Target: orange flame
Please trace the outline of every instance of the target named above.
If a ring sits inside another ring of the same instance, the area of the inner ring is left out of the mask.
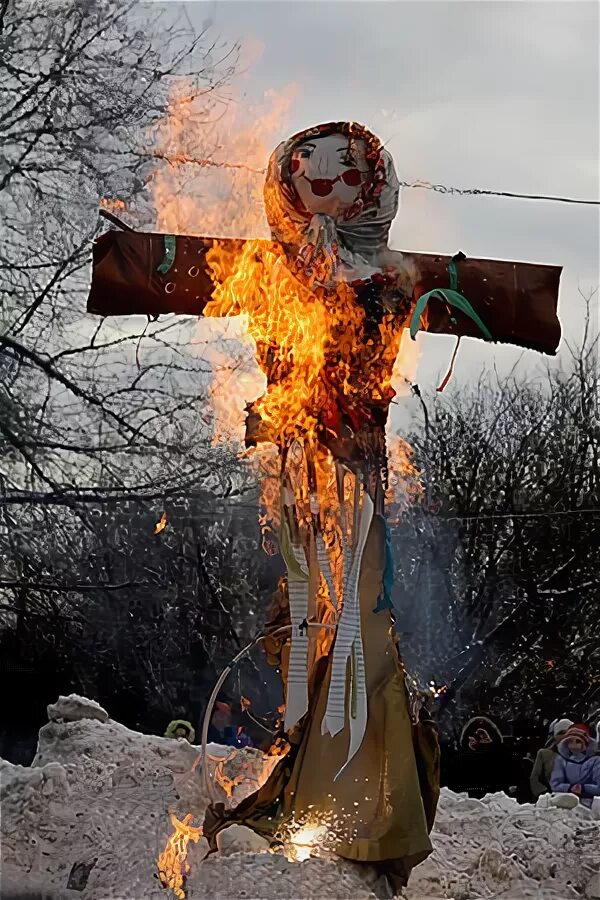
[[[257,781],[254,778],[240,773],[231,777],[226,773],[225,769],[226,765],[236,758],[239,754],[239,750],[233,750],[225,757],[220,757],[212,756],[207,754],[207,759],[212,762],[216,763],[214,771],[214,778],[217,783],[222,789],[228,799],[232,798],[235,788],[245,782]],[[247,764],[242,767],[247,769]]]
[[[282,96],[268,91],[259,107],[240,103],[224,104],[217,95],[173,93],[166,117],[155,126],[153,143],[157,166],[151,183],[159,231],[248,239],[239,252],[216,242],[206,256],[216,286],[200,326],[204,351],[216,371],[210,393],[214,412],[214,440],[241,440],[245,403],[253,399],[253,413],[260,422],[260,436],[282,446],[299,437],[317,466],[321,492],[330,493],[321,517],[334,548],[338,514],[332,458],[322,445],[324,411],[335,415],[339,399],[354,409],[355,417],[367,423],[370,404],[386,404],[399,384],[401,391],[416,369],[415,344],[403,337],[403,322],[390,312],[374,329],[365,322],[365,313],[349,286],[341,284],[334,293],[297,279],[283,249],[260,239],[269,236],[263,196],[264,168],[270,151],[282,137],[282,124],[296,93],[292,85]],[[275,455],[259,451],[252,454],[261,470],[261,529],[265,551],[275,553],[279,517],[280,470]],[[409,448],[397,439],[391,442],[391,468],[401,506],[419,494]],[[322,583],[317,603],[331,615],[331,599]],[[341,578],[341,558],[332,563],[334,578]],[[365,427],[364,441],[372,440],[373,430]],[[308,488],[300,486],[308,508]],[[245,362],[240,355],[240,340],[245,346]],[[269,193],[266,202],[273,205],[275,196]],[[227,340],[232,332],[236,345]]]
[[[176,89],[172,94],[165,117],[156,124],[151,136],[152,154],[158,163],[150,184],[157,215],[156,229],[172,233],[244,238],[269,235],[262,196],[265,163],[272,146],[280,140],[282,124],[298,92],[292,84],[281,95],[272,90],[265,93],[263,102],[255,105],[223,100],[214,94],[195,94]]]
[[[273,368],[279,367],[281,377],[272,380],[255,406],[266,428],[282,443],[299,436],[315,435],[317,423],[317,411],[325,401],[325,385],[320,377],[325,365],[326,346],[330,338],[330,319],[326,305],[295,278],[287,266],[283,249],[260,241],[247,241],[240,252],[233,255],[217,244],[207,254],[207,260],[216,284],[212,299],[205,309],[205,314],[211,316],[245,315],[249,334],[256,342],[260,365],[265,374],[271,374]]]
[[[154,536],[160,534],[166,527],[168,522],[166,512],[163,511],[160,520],[156,524],[154,530]]]
[[[106,198],[102,197],[99,202],[101,207],[109,211],[114,212],[122,212],[126,210],[126,206],[125,202],[121,199],[117,198]]]
[[[265,391],[253,405],[253,413],[259,415],[261,436],[280,446],[289,446],[298,439],[316,466],[323,527],[330,535],[329,547],[337,547],[337,558],[331,563],[338,590],[342,571],[341,543],[332,539],[339,529],[335,523],[339,518],[333,458],[323,447],[324,417],[344,404],[353,409],[357,418],[366,424],[360,426],[357,440],[384,442],[382,434],[368,424],[372,404],[385,404],[393,394],[392,381],[398,368],[396,362],[405,324],[393,314],[385,314],[374,336],[367,327],[365,312],[349,285],[340,284],[334,293],[300,281],[293,272],[282,248],[259,240],[245,242],[241,251],[234,252],[216,243],[206,255],[216,287],[204,313],[210,316],[244,315],[249,334],[255,343],[259,364],[268,381]],[[392,496],[401,510],[420,495],[421,490],[409,445],[392,435]],[[267,472],[262,482],[261,527],[265,549],[271,549],[271,533],[278,527],[280,467],[272,464],[272,473]],[[323,583],[317,601],[326,617],[320,616],[318,621],[331,621],[335,609]],[[309,519],[310,489],[304,478],[295,483],[296,499],[302,498]],[[323,651],[331,640],[326,632],[319,638]]]
[[[224,772],[224,762],[219,762],[215,768],[215,779],[225,793],[228,799],[232,797],[235,787],[243,783],[246,779],[244,775],[237,775],[231,778]]]
[[[271,149],[280,139],[286,117],[297,95],[297,88],[291,84],[281,94],[267,90],[261,103],[249,105],[239,98],[226,101],[214,94],[173,91],[165,117],[156,124],[149,141],[157,164],[150,185],[156,214],[156,230],[170,233],[228,237],[269,237],[262,196],[265,164]],[[240,442],[243,433],[244,405],[264,391],[264,379],[255,362],[254,349],[240,324],[203,320],[198,327],[202,352],[212,364],[214,375],[210,393],[214,416],[214,441]],[[240,344],[247,346],[245,354]]]
[[[397,522],[401,515],[412,505],[422,499],[424,490],[420,474],[413,461],[414,452],[408,443],[397,434],[392,433],[387,435],[388,469],[388,488],[386,494],[386,499],[389,505],[391,522]]]
[[[283,757],[289,752],[290,746],[286,740],[283,737],[279,736],[274,739],[267,751],[267,756],[278,757]]]
[[[181,821],[171,812],[170,817],[171,824],[174,829],[157,861],[158,875],[161,885],[166,888],[170,888],[179,900],[185,900],[185,880],[190,872],[190,867],[187,861],[188,846],[190,841],[197,843],[203,832],[202,827],[191,826],[192,814],[187,814]]]

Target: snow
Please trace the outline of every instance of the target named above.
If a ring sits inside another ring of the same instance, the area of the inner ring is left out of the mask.
[[[248,827],[241,825],[233,825],[219,833],[217,837],[217,841],[219,852],[222,857],[229,856],[239,853],[263,853],[268,851],[269,845],[269,841],[257,834]]]
[[[156,861],[172,831],[168,813],[193,815],[193,824],[201,824],[208,799],[198,763],[200,749],[185,742],[136,733],[105,717],[97,704],[73,695],[48,708],[51,721],[41,729],[37,753],[31,768],[0,761],[2,890],[53,892],[52,899],[111,900],[169,900],[174,896],[161,887],[156,877]],[[433,837],[434,853],[414,871],[404,895],[407,900],[475,900],[481,898],[560,900],[600,897],[600,823],[595,812],[578,805],[575,809],[521,805],[500,792],[477,800],[442,789]],[[190,845],[188,860],[192,870],[186,886],[188,900],[211,898],[309,898],[368,898],[388,896],[385,885],[371,869],[339,860],[311,859],[298,863],[267,852],[265,842],[243,827],[233,827],[220,837],[220,853],[202,861],[207,849],[205,839]],[[209,771],[217,798],[234,805],[252,791],[269,769],[262,754],[255,750],[236,751],[216,745],[208,745]],[[245,782],[233,787],[231,799],[213,777],[220,759],[230,780],[243,773]]]
[[[74,694],[66,696],[60,696],[58,701],[54,704],[50,704],[47,708],[47,712],[49,721],[76,721],[82,719],[95,719],[105,723],[108,719],[108,714],[96,701],[81,697]]]
[[[466,900],[484,897],[515,899],[560,900],[581,897],[593,897],[593,879],[600,866],[600,822],[592,811],[579,805],[573,810],[554,805],[547,808],[518,803],[503,793],[490,794],[479,801],[443,788],[433,835],[434,851],[430,858],[414,871],[406,895],[412,900],[443,898]]]

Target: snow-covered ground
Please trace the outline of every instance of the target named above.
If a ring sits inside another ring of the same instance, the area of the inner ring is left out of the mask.
[[[1,834],[2,898],[17,897],[20,892],[39,891],[45,897],[90,900],[169,900],[173,895],[158,882],[156,861],[172,831],[169,811],[181,818],[191,812],[193,824],[200,824],[208,799],[198,763],[200,749],[185,742],[138,734],[115,722],[94,702],[72,697],[49,707],[50,722],[40,730],[38,751],[31,767],[25,768],[0,761],[2,812]],[[520,805],[503,794],[490,795],[480,802],[443,789],[433,836],[434,854],[414,871],[405,894],[407,900],[479,900],[485,898],[557,900],[600,897],[600,822],[587,808],[563,809]],[[310,859],[297,863],[267,852],[261,840],[237,827],[224,833],[220,853],[201,863],[207,847],[204,840],[189,845],[188,861],[191,869],[185,888],[189,900],[217,898],[338,898],[387,896],[385,885],[368,869],[337,860]],[[251,791],[268,770],[261,752],[244,749],[230,759],[231,748],[208,745],[209,769],[218,797],[234,805]],[[217,766],[225,789],[213,779]]]

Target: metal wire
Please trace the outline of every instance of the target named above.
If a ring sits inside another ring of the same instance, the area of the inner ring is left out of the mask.
[[[465,196],[496,196],[517,199],[523,199],[555,202],[584,205],[600,206],[600,200],[595,200],[548,195],[543,195],[493,190],[477,188],[456,188],[424,181],[420,179],[412,182],[401,181],[400,186],[408,188],[417,188],[429,190],[443,194]]]

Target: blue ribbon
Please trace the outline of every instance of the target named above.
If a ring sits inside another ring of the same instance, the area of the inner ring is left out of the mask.
[[[392,593],[394,582],[394,563],[392,549],[391,530],[387,518],[382,516],[384,524],[385,534],[385,547],[384,568],[382,585],[382,589],[373,612],[377,613],[387,609],[393,609],[392,597]]]

